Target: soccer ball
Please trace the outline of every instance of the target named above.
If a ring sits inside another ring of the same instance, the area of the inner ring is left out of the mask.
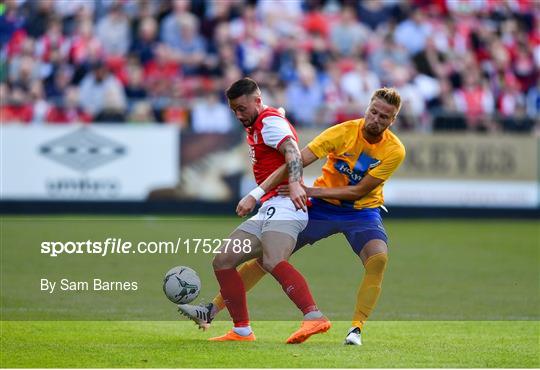
[[[187,304],[194,300],[199,294],[201,287],[201,282],[199,277],[193,269],[185,266],[178,266],[169,270],[166,274],[163,283],[163,290],[168,299],[174,303],[179,304]]]

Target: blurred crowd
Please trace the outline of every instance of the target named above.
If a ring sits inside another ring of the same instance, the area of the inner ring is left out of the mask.
[[[195,132],[226,132],[239,129],[224,99],[223,90],[236,79],[249,75],[260,83],[265,104],[285,107],[292,122],[299,127],[326,127],[341,121],[362,116],[373,90],[381,86],[396,86],[404,101],[397,130],[533,131],[540,115],[540,0],[372,0],[365,1],[327,0],[6,0],[0,4],[0,116],[2,123],[52,124],[126,122],[140,123],[155,122],[178,125]]]

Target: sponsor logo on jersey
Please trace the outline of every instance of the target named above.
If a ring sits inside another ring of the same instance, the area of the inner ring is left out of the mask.
[[[248,151],[249,149],[249,156],[253,165],[254,164],[257,162],[255,155],[255,151],[254,147],[250,145]]]
[[[381,161],[373,158],[362,152],[358,159],[352,168],[350,166],[346,161],[342,160],[337,160],[334,167],[338,172],[347,176],[349,180],[349,185],[357,185],[369,170],[379,165]]]
[[[362,173],[356,172],[352,170],[346,162],[342,161],[337,161],[334,167],[340,173],[347,175],[351,183],[357,183],[362,179],[363,175]]]

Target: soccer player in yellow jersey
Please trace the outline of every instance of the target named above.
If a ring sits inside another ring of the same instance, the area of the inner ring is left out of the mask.
[[[299,234],[295,250],[337,233],[344,234],[355,254],[359,256],[365,268],[365,273],[358,289],[356,306],[353,314],[352,325],[345,338],[345,344],[361,345],[361,330],[375,306],[381,291],[382,281],[388,258],[387,237],[380,214],[380,208],[384,206],[383,185],[397,169],[405,158],[405,148],[396,135],[388,130],[394,121],[401,107],[401,97],[394,88],[380,88],[373,93],[364,118],[344,122],[326,130],[310,142],[301,152],[304,167],[325,156],[327,160],[322,169],[322,174],[315,182],[313,187],[305,187],[307,195],[311,198],[308,226]],[[205,306],[180,305],[179,310],[203,328],[207,328],[213,318],[224,306],[222,298],[218,295],[213,302]],[[254,286],[265,273],[256,259],[244,263],[238,269],[247,290]],[[287,174],[286,169],[283,165],[259,186],[266,191],[273,188]],[[254,210],[256,200],[248,195],[239,202],[237,213],[242,217]],[[298,209],[305,207],[305,198],[300,197],[291,199]],[[288,194],[288,188],[281,186],[280,194]]]

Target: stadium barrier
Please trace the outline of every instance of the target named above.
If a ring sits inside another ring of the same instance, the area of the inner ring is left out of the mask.
[[[5,213],[206,213],[233,214],[237,200],[254,186],[246,145],[238,132],[229,134],[197,134],[179,131],[176,127],[159,125],[137,126],[114,125],[96,126],[4,126],[2,132],[2,180],[0,212]],[[406,161],[385,187],[385,197],[392,216],[465,216],[470,215],[526,217],[539,217],[539,138],[527,135],[434,134],[399,134],[407,149]],[[323,162],[319,161],[305,170],[305,182],[310,183],[319,175]],[[300,130],[301,147],[318,134],[319,130]]]
[[[144,201],[151,190],[159,186],[176,184],[179,177],[179,132],[177,128],[164,126],[139,126],[96,125],[92,126],[2,126],[2,200],[23,201],[50,201],[54,200],[79,201]]]
[[[401,137],[407,149],[407,157],[403,165],[386,187],[386,199],[389,204],[403,206],[477,207],[498,208],[524,208],[533,209],[539,207],[538,178],[538,139],[531,136],[505,135],[495,136],[454,134],[435,135],[402,135]]]

